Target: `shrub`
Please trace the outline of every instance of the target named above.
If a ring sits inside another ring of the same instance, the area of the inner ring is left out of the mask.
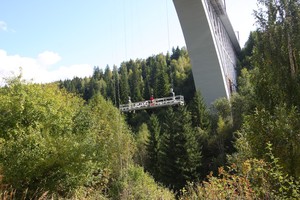
[[[201,183],[195,183],[197,184],[190,183],[186,188],[182,190],[182,194],[181,199],[248,199],[300,199],[300,183],[292,177],[287,175],[282,171],[282,167],[279,165],[278,158],[275,158],[272,152],[272,146],[269,142],[267,146],[267,155],[271,161],[268,162],[253,158],[245,161],[240,168],[239,168],[234,164],[225,171],[223,167],[219,168],[219,172],[217,177],[213,177],[211,173],[207,178],[208,180]]]
[[[124,199],[133,200],[137,199],[150,200],[156,200],[161,199],[168,200],[175,199],[175,198],[174,194],[167,189],[163,187],[158,185],[154,180],[148,173],[144,172],[144,168],[135,166],[130,166],[129,168],[124,171],[123,175],[120,179],[116,184],[115,186],[116,188],[119,192],[116,197],[117,199],[126,200]]]
[[[84,104],[83,100],[60,89],[54,84],[47,85],[27,84],[17,79],[11,81],[8,85],[0,89],[0,167],[3,171],[3,183],[10,185],[14,190],[17,198],[21,198],[24,190],[29,198],[45,194],[45,192],[62,197],[72,196],[84,188],[94,194],[106,190],[109,180],[118,179],[121,170],[131,163],[134,149],[133,139],[129,130],[119,112],[112,104],[106,101],[100,96],[94,97],[88,104]]]

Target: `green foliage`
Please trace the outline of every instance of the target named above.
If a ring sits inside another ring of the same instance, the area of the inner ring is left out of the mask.
[[[171,56],[161,54],[152,56],[144,60],[132,60],[122,63],[119,69],[115,66],[111,74],[108,66],[104,72],[98,68],[94,68],[94,73],[85,91],[87,101],[91,98],[90,93],[93,96],[101,94],[106,99],[112,100],[115,105],[128,102],[128,96],[130,96],[132,102],[150,98],[153,93],[155,98],[170,96],[170,91],[171,85],[176,94],[184,94],[186,103],[192,99],[195,89],[194,87],[190,61],[185,47],[181,49],[177,48]],[[202,130],[192,128],[191,117],[184,114],[184,120],[180,118],[181,112],[178,117],[174,118],[174,122],[169,122],[168,126],[173,128],[169,130],[163,125],[166,120],[163,116],[163,111],[155,110],[152,111],[141,111],[134,113],[126,113],[125,116],[128,123],[132,130],[137,133],[136,138],[138,147],[138,151],[135,155],[135,161],[142,165],[145,165],[147,170],[158,180],[162,177],[158,157],[161,146],[161,140],[166,131],[171,134],[171,130],[176,130],[177,134],[184,131],[185,137],[181,145],[185,147],[182,151],[182,160],[188,160],[187,164],[181,166],[184,179],[179,185],[184,186],[185,180],[193,179],[199,176],[199,170],[201,155],[200,144],[202,140]],[[75,118],[78,125],[75,130],[84,131],[87,125],[89,131],[92,123],[98,124],[89,116],[95,111],[93,110],[84,111],[83,108],[79,115]],[[148,123],[149,133],[149,141],[147,141],[146,152],[144,148],[146,129],[138,130],[140,127],[144,127],[143,123]],[[153,112],[157,117],[157,122],[153,121],[149,124],[149,118]],[[206,127],[208,122],[205,117],[201,117],[202,128]],[[111,87],[114,92],[109,92]],[[116,119],[116,116],[109,119]],[[183,158],[183,154],[188,158]],[[183,120],[185,125],[181,124]],[[107,152],[104,148],[103,152]],[[171,146],[169,150],[171,153]],[[188,153],[183,151],[189,151]]]
[[[190,72],[191,67],[190,60],[186,52],[186,50],[177,48],[176,50],[171,57],[170,68],[171,66],[172,78],[174,86],[172,87],[178,88],[182,88],[185,81],[187,78],[189,70]]]
[[[211,114],[213,119],[212,119],[215,124],[213,125],[217,125],[219,118],[221,118],[225,121],[230,121],[232,120],[231,111],[231,107],[230,103],[227,98],[223,97],[225,98],[221,98],[214,101],[212,106],[211,109]]]
[[[193,184],[193,183],[188,184],[186,188],[182,190],[182,195],[180,199],[300,199],[300,186],[299,182],[294,180],[293,177],[287,175],[283,172],[281,167],[278,162],[278,160],[272,153],[272,147],[268,143],[266,156],[270,159],[270,163],[263,160],[253,159],[245,160],[239,168],[237,165],[233,164],[226,170],[222,167],[219,168],[217,177],[212,176],[212,173],[207,176],[207,180],[200,183]]]
[[[253,69],[253,67],[251,63],[251,58],[253,55],[253,51],[256,43],[255,42],[256,32],[250,32],[247,42],[246,41],[245,45],[240,54],[240,65],[241,65],[243,69]]]
[[[231,105],[229,101],[225,98],[221,98],[216,100],[213,104],[211,111],[211,119],[212,129],[208,138],[208,143],[207,147],[205,157],[209,157],[209,164],[211,168],[210,170],[216,171],[220,166],[224,166],[226,163],[226,155],[234,152],[235,150],[233,146],[233,138],[234,140],[233,133],[234,132],[233,125],[233,120],[232,116]]]
[[[96,145],[91,142],[93,138],[88,135],[82,136],[67,135],[56,137],[47,136],[43,133],[34,130],[31,132],[27,131],[25,132],[15,140],[10,140],[4,143],[1,155],[4,174],[4,182],[10,184],[17,190],[28,188],[30,192],[35,191],[39,188],[44,191],[57,192],[62,195],[67,194],[72,191],[83,185],[91,182],[93,178],[92,173],[99,167],[99,163],[90,161],[96,158],[92,154]]]
[[[128,98],[130,95],[130,89],[128,79],[128,71],[127,67],[125,63],[122,63],[121,67],[120,68],[120,87],[119,91],[120,95],[120,102],[123,104],[128,103]]]
[[[231,97],[230,101],[231,105],[231,109],[233,122],[234,131],[240,129],[244,120],[244,116],[253,112],[256,106],[256,98],[254,90],[254,87],[252,83],[256,74],[257,69],[249,70],[246,69],[248,68],[244,68],[240,71],[240,75],[238,79],[238,93],[234,93]]]
[[[119,175],[122,168],[128,166],[132,161],[132,157],[135,150],[135,146],[133,137],[130,131],[123,118],[117,109],[113,107],[111,102],[106,101],[102,96],[98,95],[93,98],[89,101],[87,106],[84,107],[75,119],[76,125],[75,127],[76,133],[80,133],[83,131],[91,132],[97,135],[97,140],[96,141],[98,146],[97,151],[95,152],[97,156],[105,156],[101,159],[105,164],[106,167],[112,171],[112,176],[116,177]]]
[[[156,98],[168,96],[170,95],[170,82],[169,77],[167,71],[167,66],[166,59],[164,55],[160,54],[161,55],[156,56],[155,64],[156,68],[156,72],[154,77],[153,92],[154,97]]]
[[[202,183],[189,183],[186,188],[182,189],[182,194],[180,198],[181,200],[196,199],[204,200],[207,199],[256,199],[256,196],[252,189],[248,179],[244,176],[239,176],[232,173],[236,170],[233,168],[228,171],[224,170],[221,166],[218,171],[218,176],[216,177],[213,176],[212,173],[207,176],[207,181],[203,181]]]
[[[135,156],[136,163],[140,164],[142,166],[146,166],[147,158],[148,156],[147,145],[149,142],[150,134],[148,129],[147,124],[142,124],[140,127],[138,132],[136,136],[136,142],[137,150]]]
[[[15,79],[15,83],[6,87],[0,89],[0,100],[1,104],[0,111],[2,113],[0,117],[0,124],[1,128],[0,133],[0,137],[6,139],[12,139],[18,137],[19,132],[15,131],[30,128],[34,129],[39,128],[47,132],[48,130],[52,134],[62,134],[70,132],[73,123],[72,120],[77,110],[83,105],[83,101],[73,95],[57,89],[56,85],[49,85],[23,84],[19,81]]]
[[[251,33],[247,46],[243,52],[244,59],[241,63],[249,70],[243,69],[239,81],[239,95],[234,96],[232,103],[234,128],[241,128],[236,135],[237,139],[235,145],[237,152],[229,157],[231,162],[236,162],[240,168],[246,160],[254,157],[267,160],[269,159],[269,150],[264,148],[269,142],[273,145],[272,148],[274,156],[279,159],[271,161],[276,170],[272,174],[268,174],[269,178],[265,180],[265,185],[270,185],[271,188],[276,185],[275,191],[279,191],[278,182],[281,185],[288,185],[279,181],[280,173],[288,174],[296,179],[299,179],[299,115],[299,102],[300,97],[299,88],[299,60],[300,44],[299,40],[300,22],[300,5],[298,1],[283,0],[278,1],[264,0],[258,0],[260,7],[255,13],[258,25],[258,28],[256,32]],[[283,194],[279,199],[291,198],[291,191],[287,195]],[[283,167],[279,173],[277,164]],[[259,183],[254,183],[253,188],[261,184]],[[271,192],[277,195],[277,192]]]
[[[159,146],[160,142],[161,128],[159,121],[156,115],[152,114],[149,121],[149,130],[150,136],[147,145],[147,155],[148,153],[147,165],[144,167],[151,173],[154,178],[158,178],[159,174],[158,159]]]
[[[119,194],[113,199],[130,200],[140,199],[151,200],[157,200],[161,199],[170,200],[175,199],[174,194],[173,194],[167,189],[163,188],[163,187],[156,184],[154,180],[149,174],[145,173],[141,167],[130,166],[123,174],[124,174],[118,182],[117,186],[119,191],[120,191]]]
[[[131,59],[130,64],[132,65],[132,69],[129,74],[130,87],[132,99],[133,102],[141,101],[143,99],[142,96],[142,88],[143,84],[141,76],[140,62],[139,61],[133,62]]]
[[[270,113],[264,109],[260,110],[256,110],[254,114],[246,117],[245,122],[241,131],[242,136],[242,140],[245,138],[249,144],[252,154],[256,157],[262,158],[266,152],[264,148],[269,141],[273,144],[274,155],[281,160],[281,164],[288,173],[293,176],[299,177],[300,151],[300,139],[299,134],[300,126],[300,117],[298,112],[296,108],[290,108],[284,105],[276,107],[274,113]]]
[[[298,1],[288,0],[275,1],[267,0],[260,0],[261,9],[256,12],[256,16],[259,27],[255,40],[256,44],[254,50],[254,54],[252,60],[253,65],[258,69],[253,81],[257,102],[266,109],[272,111],[277,105],[285,103],[290,106],[299,106],[300,93],[299,92],[299,79],[300,41],[300,6]]]
[[[96,188],[100,191],[107,189],[110,178],[115,178],[120,175],[120,171],[131,163],[134,149],[133,139],[118,110],[100,96],[95,96],[87,105],[83,105],[83,101],[77,97],[57,88],[54,84],[46,85],[26,84],[15,78],[5,87],[0,89],[0,100],[1,120],[0,166],[3,172],[3,183],[10,185],[17,190],[18,198],[21,191],[28,190],[28,196],[42,194],[46,191],[50,193],[56,193],[60,196],[67,196],[84,187]]]
[[[166,185],[178,191],[180,189],[185,185],[187,181],[191,181],[197,179],[199,176],[199,168],[201,164],[201,150],[199,142],[197,139],[196,131],[192,128],[191,123],[191,117],[189,112],[184,108],[180,107],[177,112],[173,112],[171,108],[167,110],[166,117],[166,122],[161,140],[159,146],[158,160],[160,173],[159,179]]]
[[[278,199],[291,199],[291,198],[295,199],[299,199],[300,197],[300,185],[299,181],[295,181],[294,177],[288,175],[283,172],[283,169],[280,164],[279,159],[274,156],[272,151],[273,151],[272,145],[271,143],[267,143],[266,152],[267,150],[266,156],[268,156],[270,161],[270,165],[271,167],[266,172],[269,176],[271,180],[267,182],[269,183],[267,184],[271,184],[272,192]]]
[[[120,104],[120,100],[119,85],[119,76],[117,66],[114,65],[113,70],[113,84],[112,82],[114,91],[112,91],[113,96],[111,97],[115,97],[112,99],[114,103],[114,105],[119,106]]]
[[[203,130],[208,130],[210,126],[209,115],[209,113],[206,107],[206,105],[202,96],[201,97],[201,93],[198,91],[197,93],[196,91],[193,99],[190,104],[189,109],[191,111],[192,119],[192,124],[194,127],[198,127],[202,129]]]
[[[73,123],[72,119],[82,104],[82,101],[76,97],[59,90],[53,85],[43,85],[23,84],[16,80],[13,84],[1,89],[1,94],[0,98],[1,104],[0,112],[4,113],[1,117],[1,138],[5,140],[1,145],[1,163],[4,175],[4,182],[11,184],[17,189],[24,188],[28,188],[34,190],[39,187],[47,189],[51,191],[55,190],[65,192],[71,190],[86,181],[85,178],[88,165],[88,160],[81,158],[82,150],[86,148],[88,141],[78,142],[82,141],[82,136],[72,135],[72,131]],[[79,162],[86,162],[87,166],[75,167]],[[75,175],[79,172],[79,176]]]
[[[79,94],[81,96],[87,101],[95,95],[100,94],[106,99],[112,101],[117,107],[120,100],[123,104],[128,102],[128,96],[130,96],[132,101],[138,101],[151,98],[149,97],[153,94],[155,98],[161,97],[170,96],[170,88],[172,87],[175,93],[184,95],[186,101],[192,100],[191,99],[195,90],[189,57],[185,48],[179,49],[178,46],[171,56],[160,54],[143,59],[131,60],[126,62],[122,62],[120,67],[114,66],[112,72],[108,66],[106,66],[105,71],[98,67],[94,67],[94,72],[92,76],[87,78],[80,78],[76,77],[71,80],[60,81],[59,83],[60,87],[65,89],[70,92]]]

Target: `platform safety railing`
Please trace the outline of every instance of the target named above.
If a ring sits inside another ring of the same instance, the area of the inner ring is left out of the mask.
[[[161,98],[157,98],[152,100],[148,100],[136,102],[134,102],[126,104],[121,104],[119,107],[120,111],[124,112],[128,112],[136,110],[149,109],[166,106],[179,105],[184,105],[184,98],[182,95],[178,95],[176,96],[167,97]]]

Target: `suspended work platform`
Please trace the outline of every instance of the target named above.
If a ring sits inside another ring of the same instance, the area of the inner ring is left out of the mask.
[[[135,111],[136,110],[149,109],[167,106],[180,105],[184,105],[184,97],[180,95],[178,95],[176,96],[167,97],[161,98],[157,98],[152,100],[148,100],[137,102],[130,103],[126,104],[123,104],[119,106],[120,111],[125,112]]]

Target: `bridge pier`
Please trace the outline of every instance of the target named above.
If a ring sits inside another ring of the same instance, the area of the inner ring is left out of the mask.
[[[188,51],[191,61],[192,69],[195,85],[197,90],[200,90],[207,105],[209,105],[218,98],[223,97],[230,98],[231,93],[235,91],[236,85],[236,77],[237,55],[240,51],[240,46],[228,17],[222,0],[173,0],[182,29]]]

